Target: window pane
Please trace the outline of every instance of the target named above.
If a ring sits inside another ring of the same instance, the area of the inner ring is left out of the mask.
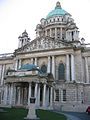
[[[55,90],[56,96],[55,97],[55,101],[59,101],[59,90]]]
[[[66,90],[63,90],[63,101],[66,101]]]
[[[65,78],[65,71],[64,64],[62,62],[60,65],[59,63],[58,72],[58,79],[60,80],[64,80]]]
[[[45,65],[44,64],[41,68],[41,70],[43,73],[47,73],[47,66]]]

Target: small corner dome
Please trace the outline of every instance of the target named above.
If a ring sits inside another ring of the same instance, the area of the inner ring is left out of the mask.
[[[65,10],[61,8],[61,5],[59,1],[56,3],[56,5],[55,9],[50,12],[49,13],[46,17],[46,19],[48,19],[52,17],[59,16],[63,16],[67,14],[69,14],[69,13],[65,11]]]
[[[32,64],[24,64],[24,66],[23,64],[19,70],[28,70],[29,71],[38,70],[38,67],[36,65]]]
[[[27,36],[28,38],[28,34],[26,30],[22,33],[22,36]]]

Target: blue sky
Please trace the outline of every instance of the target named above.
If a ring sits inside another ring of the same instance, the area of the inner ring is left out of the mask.
[[[32,40],[35,38],[35,28],[38,23],[40,23],[41,18],[45,18],[50,11],[55,8],[56,3],[58,0],[0,0],[0,54],[10,52],[8,53],[14,52],[14,51],[18,46],[18,36],[26,29],[29,35]],[[86,43],[88,42],[89,44],[90,40],[90,34],[89,30],[90,24],[90,13],[89,15],[90,7],[90,0],[59,0],[63,9],[70,13],[74,19],[79,29],[80,33],[80,38],[83,37],[86,39]]]

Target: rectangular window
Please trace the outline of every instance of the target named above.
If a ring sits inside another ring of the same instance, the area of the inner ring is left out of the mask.
[[[66,101],[66,90],[64,88],[63,93],[63,101]]]
[[[55,89],[55,93],[56,97],[55,95],[55,101],[59,101],[59,89],[57,89],[56,91]]]

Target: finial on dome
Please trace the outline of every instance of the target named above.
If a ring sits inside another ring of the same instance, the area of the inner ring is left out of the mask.
[[[26,28],[22,34],[22,36],[28,36],[28,34],[26,30]]]
[[[56,3],[56,5],[55,9],[60,8],[61,8],[61,5],[59,1]]]

